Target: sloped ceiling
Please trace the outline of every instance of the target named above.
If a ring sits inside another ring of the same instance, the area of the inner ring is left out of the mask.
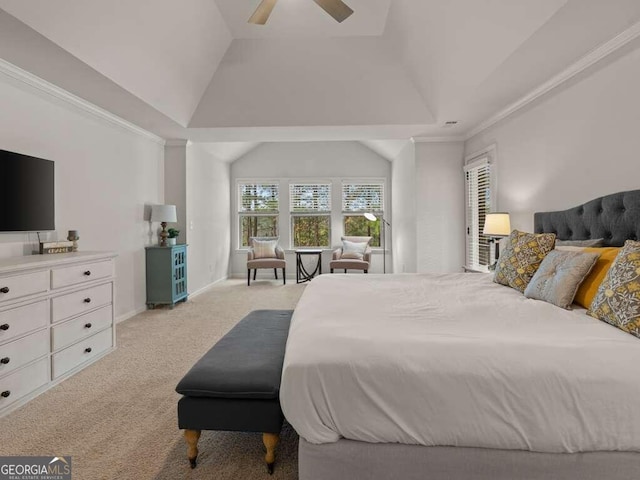
[[[346,0],[356,13],[339,25],[311,0],[280,0],[265,27],[245,23],[261,0],[191,0],[182,3],[171,0],[0,0],[0,44],[0,57],[165,138],[185,138],[200,142],[246,142],[312,140],[373,140],[406,139],[412,136],[460,136],[581,58],[585,54],[640,20],[640,0]],[[455,127],[443,127],[451,119],[459,122]],[[384,151],[394,151],[393,142]]]

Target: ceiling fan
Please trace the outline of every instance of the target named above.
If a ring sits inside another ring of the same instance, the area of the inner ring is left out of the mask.
[[[339,23],[342,22],[355,12],[341,0],[313,0]],[[277,1],[278,0],[262,0],[262,1],[248,21],[248,23],[259,25],[264,25],[267,21]]]

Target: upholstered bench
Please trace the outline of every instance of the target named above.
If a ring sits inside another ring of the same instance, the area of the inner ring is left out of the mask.
[[[268,473],[272,474],[275,457],[275,450],[284,418],[279,401],[279,391],[286,344],[292,310],[259,310],[251,312],[209,350],[189,371],[176,387],[176,391],[183,395],[178,404],[178,423],[180,429],[184,429],[188,457],[192,469],[196,467],[198,451],[197,444],[202,430],[257,432],[263,433]]]

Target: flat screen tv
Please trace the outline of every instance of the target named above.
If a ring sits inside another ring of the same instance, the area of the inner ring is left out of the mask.
[[[31,232],[55,230],[54,185],[54,161],[47,160],[2,150],[0,150],[0,232]]]

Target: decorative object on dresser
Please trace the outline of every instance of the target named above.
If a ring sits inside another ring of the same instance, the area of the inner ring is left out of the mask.
[[[177,222],[177,214],[175,205],[153,205],[150,220],[152,222],[160,222],[162,227],[162,231],[160,234],[160,246],[164,247],[167,246],[166,240],[168,236],[168,233],[166,229],[168,223],[172,223]]]
[[[186,301],[188,297],[187,284],[187,244],[182,244],[168,247],[156,246],[146,247],[146,287],[147,307],[152,308],[160,304],[166,304],[173,308],[176,303]]]
[[[51,254],[68,253],[73,251],[73,242],[67,241],[58,241],[54,242],[39,242],[39,251],[33,253],[46,254]]]
[[[72,243],[72,251],[77,253],[78,249],[78,243],[77,243],[80,238],[77,230],[69,230],[67,240],[71,241]]]
[[[173,246],[177,244],[177,239],[181,231],[174,228],[169,228],[168,230],[168,234],[167,243],[169,246]]]
[[[111,351],[115,348],[115,334],[113,301],[114,277],[113,252],[87,252],[55,255],[18,257],[0,260],[0,416],[8,413]]]
[[[382,225],[381,244],[383,256],[383,273],[387,274],[386,273],[386,251],[385,247],[386,239],[386,227],[391,228],[391,224],[381,216],[380,219]],[[378,220],[377,216],[372,213],[368,212],[363,214],[368,221],[374,222]]]
[[[495,269],[495,265],[499,258],[499,239],[509,236],[511,232],[510,219],[509,213],[503,212],[497,212],[493,213],[488,213],[486,216],[482,234],[489,237],[489,243],[494,243],[495,247],[495,261],[492,266],[488,267],[492,270]]]

